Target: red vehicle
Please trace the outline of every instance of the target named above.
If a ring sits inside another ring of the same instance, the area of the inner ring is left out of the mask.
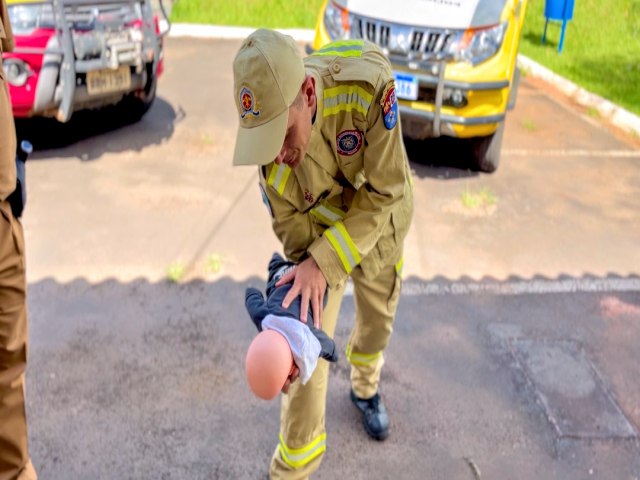
[[[127,115],[138,119],[149,109],[155,98],[157,83],[163,69],[162,36],[168,32],[160,32],[159,21],[148,0],[8,0],[9,17],[15,38],[15,51],[3,54],[4,67],[12,103],[14,117],[23,118],[36,116],[55,117],[61,122],[69,121],[74,111],[96,108],[116,104],[123,104]]]

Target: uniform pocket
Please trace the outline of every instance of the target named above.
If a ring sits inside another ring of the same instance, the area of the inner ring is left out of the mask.
[[[25,268],[21,239],[22,235],[19,223],[12,216],[9,203],[3,200],[0,204],[0,345],[16,351],[24,344],[23,339],[17,335],[22,329],[26,328],[24,324],[26,320],[25,312],[25,297],[26,293]]]
[[[21,224],[15,218],[12,213],[10,204],[6,201],[2,201],[0,204],[0,214],[2,218],[2,232],[0,240],[1,244],[0,249],[0,255],[3,259],[3,263],[6,255],[17,254],[21,257],[24,253],[24,238]],[[10,247],[13,246],[13,251]]]
[[[401,291],[402,282],[402,278],[400,274],[396,272],[395,280],[394,285],[389,298],[387,302],[387,307],[389,312],[395,312],[397,308],[398,303]]]

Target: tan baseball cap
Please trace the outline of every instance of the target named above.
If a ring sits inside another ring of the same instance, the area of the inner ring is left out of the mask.
[[[259,29],[246,38],[235,57],[233,65],[235,101],[240,119],[240,127],[237,134],[233,160],[233,165],[263,165],[272,162],[281,150],[286,134],[288,119],[288,110],[301,88],[305,77],[305,72],[302,56],[296,43],[293,38],[272,30]]]

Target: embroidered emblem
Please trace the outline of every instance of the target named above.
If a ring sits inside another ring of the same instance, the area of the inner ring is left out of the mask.
[[[361,148],[362,144],[362,133],[357,130],[346,130],[339,133],[336,138],[337,151],[339,155],[345,156],[349,156],[353,155]]]
[[[243,87],[240,92],[239,98],[241,110],[242,110],[241,117],[243,119],[249,114],[255,117],[259,116],[260,111],[256,109],[256,103],[253,92],[247,87]]]
[[[397,122],[398,114],[397,98],[396,98],[394,82],[390,81],[386,86],[381,99],[381,105],[383,112],[385,127],[390,130],[394,128]]]
[[[274,217],[272,208],[266,192],[261,184],[259,184],[260,189],[263,202],[264,202],[271,217]]]
[[[311,192],[309,192],[306,188],[304,191],[304,197],[307,202],[312,203],[314,202],[314,198]]]

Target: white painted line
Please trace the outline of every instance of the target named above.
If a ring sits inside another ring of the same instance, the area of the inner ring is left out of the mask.
[[[557,150],[539,150],[517,149],[503,149],[503,154],[512,156],[533,157],[547,156],[560,157],[579,157],[614,158],[640,158],[640,150],[567,150],[563,149]]]
[[[409,296],[430,296],[479,294],[511,296],[511,295],[573,293],[584,292],[588,293],[605,292],[640,292],[640,278],[623,278],[617,279],[606,278],[602,279],[578,279],[556,280],[540,280],[481,283],[463,283],[459,282],[445,283],[439,283],[412,281],[404,281],[402,288],[402,295]]]

